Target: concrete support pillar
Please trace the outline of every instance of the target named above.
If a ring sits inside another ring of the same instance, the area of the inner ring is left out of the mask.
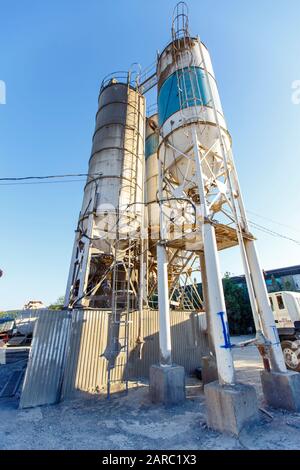
[[[277,329],[268,296],[265,282],[256,249],[254,241],[245,241],[245,246],[252,277],[264,335],[270,343],[269,348],[269,354],[271,370],[269,371],[265,370],[261,372],[261,379],[264,397],[265,400],[268,405],[275,408],[280,408],[296,412],[300,412],[300,374],[296,372],[287,371],[282,351]]]
[[[202,230],[205,262],[205,267],[207,278],[211,333],[215,351],[219,380],[206,384],[204,388],[207,410],[207,425],[213,429],[238,435],[245,424],[252,420],[256,420],[258,413],[257,397],[254,387],[236,383],[234,369],[224,295],[220,273],[216,239],[214,227],[209,218],[210,214],[206,198],[201,165],[201,156],[195,127],[193,127],[193,135],[194,153],[196,164],[199,194],[203,218]]]
[[[203,251],[199,251],[199,256],[201,273],[202,291],[203,297],[206,315],[207,327],[207,334],[209,351],[207,356],[202,356],[202,365],[201,369],[202,375],[202,382],[204,385],[211,382],[218,380],[218,373],[216,360],[215,355],[215,350],[213,341],[212,337],[211,314],[209,306],[209,302],[207,278],[206,272],[205,259]]]
[[[150,383],[149,390],[151,399],[154,403],[173,404],[181,403],[185,398],[185,372],[183,367],[172,364],[170,314],[168,278],[168,263],[166,247],[166,241],[168,236],[164,219],[162,203],[160,206],[160,241],[157,245],[158,288],[159,326],[160,365],[152,365],[150,369]],[[159,200],[163,200],[162,180],[163,181],[162,165],[159,161]]]
[[[209,296],[208,292],[209,292],[207,280],[206,268],[205,263],[205,259],[204,252],[200,250],[199,255],[201,273],[202,289],[203,298],[206,316],[207,326],[207,332],[209,348],[210,352],[215,356],[215,350],[212,337],[211,316],[209,305]]]
[[[212,382],[204,386],[207,409],[207,425],[211,428],[223,432],[233,434],[237,437],[245,425],[258,419],[258,406],[256,393],[253,386],[237,383],[234,386],[230,385],[221,386],[218,382]]]
[[[201,157],[195,125],[192,130],[193,135],[194,155],[196,164],[198,188],[203,219],[202,228],[203,244],[207,281],[209,288],[208,292],[210,316],[211,333],[215,349],[219,380],[220,384],[234,384],[235,380],[234,373],[234,369],[226,310],[217,249],[215,230],[209,219],[209,211],[205,193],[201,162]]]
[[[182,403],[185,399],[185,372],[183,367],[181,366],[174,365],[170,367],[165,367],[154,365],[150,369],[150,384],[149,388],[151,401],[154,403],[161,403],[165,405],[173,405]]]
[[[244,238],[244,246],[250,275],[250,279],[257,308],[259,321],[264,336],[269,342],[269,347],[270,371],[266,370],[261,372],[261,379],[264,397],[267,404],[275,408],[280,408],[298,412],[300,411],[300,374],[286,370],[284,359],[272,310],[270,304],[266,287],[265,281],[254,241]],[[243,229],[249,233],[249,228],[241,190],[236,172],[234,172],[233,176],[236,194],[238,194],[237,200],[240,212]],[[233,154],[231,157],[233,162]]]
[[[168,277],[168,263],[166,249],[163,244],[158,244],[157,249],[158,282],[158,295],[159,317],[159,336],[160,358],[160,364],[163,366],[172,366],[171,345],[170,318],[169,300]]]
[[[265,370],[261,372],[261,379],[264,397],[267,404],[268,405],[274,408],[280,408],[295,412],[300,412],[300,374],[297,372],[288,371],[284,373],[280,372],[269,372]]]
[[[272,372],[286,372],[286,368],[282,351],[276,325],[268,296],[265,282],[255,246],[255,241],[245,240],[245,247],[248,261],[252,276],[252,279],[261,320],[264,335],[270,341],[270,359]]]

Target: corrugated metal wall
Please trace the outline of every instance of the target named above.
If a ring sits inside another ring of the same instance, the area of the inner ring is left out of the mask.
[[[42,314],[46,311],[48,311],[49,310],[42,308],[44,309],[25,309],[13,312],[17,313],[17,317],[19,320],[26,319],[36,319]]]
[[[57,311],[45,310],[41,312],[35,325],[31,350],[28,364],[23,384],[19,408],[25,408],[39,405],[55,403],[59,401],[65,364],[66,354],[66,346],[69,340],[69,334],[71,322],[71,314],[66,311]]]
[[[106,359],[100,356],[104,351],[108,342],[109,322],[110,317],[109,312],[89,310],[77,310],[73,311],[71,333],[67,358],[66,371],[64,376],[63,391],[63,397],[70,395],[73,391],[77,389],[90,392],[94,392],[98,391],[100,385],[106,381],[106,371],[107,363]]]
[[[109,311],[85,310],[75,310],[71,312],[45,310],[40,316],[36,323],[29,362],[24,381],[20,404],[23,408],[38,405],[56,403],[61,398],[71,397],[76,391],[83,391],[91,393],[100,392],[106,388],[110,336],[110,322],[111,316]],[[114,369],[111,375],[112,379],[118,381],[126,376],[130,379],[148,377],[149,369],[152,364],[158,363],[159,358],[158,317],[158,311],[144,310],[141,320],[138,312],[129,313],[129,360],[127,365],[125,354],[120,353],[116,360]],[[202,326],[201,315],[184,312],[177,312],[171,311],[171,332],[174,362],[185,367],[186,372],[190,373],[201,364],[201,357],[207,353],[207,338]],[[124,325],[120,324],[119,337],[124,336]],[[137,341],[140,336],[142,343]]]
[[[110,329],[110,313],[106,311],[87,311],[75,311],[73,316],[69,350],[63,388],[63,397],[70,396],[77,390],[94,393],[106,388],[107,374],[107,360],[109,347]],[[138,312],[130,313],[129,336],[129,361],[126,366],[126,354],[120,354],[117,359],[111,375],[112,380],[120,380],[126,376],[130,379],[148,377],[150,365],[159,362],[158,311],[144,310],[141,323]],[[199,315],[186,312],[173,312],[171,314],[171,332],[174,362],[185,367],[186,372],[190,373],[201,364],[201,357],[207,353],[208,345],[206,335],[202,329]],[[119,336],[124,336],[123,327],[121,324]],[[143,341],[141,345],[137,342],[139,335]]]

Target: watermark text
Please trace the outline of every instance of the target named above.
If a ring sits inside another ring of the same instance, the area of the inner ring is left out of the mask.
[[[298,105],[300,104],[300,80],[294,80],[292,83],[292,90],[293,90],[291,99],[293,104]]]
[[[2,80],[0,80],[0,105],[5,105],[6,103],[6,85],[4,81]]]

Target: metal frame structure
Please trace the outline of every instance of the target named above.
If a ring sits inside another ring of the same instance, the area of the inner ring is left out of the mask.
[[[100,95],[108,87],[115,84],[125,84],[127,88],[127,101],[131,95],[130,105],[122,101],[122,106],[126,106],[126,114],[122,140],[123,144],[122,156],[118,202],[114,212],[108,211],[106,216],[114,219],[107,230],[105,219],[100,228],[101,237],[97,236],[99,229],[97,222],[97,206],[99,202],[98,185],[101,178],[110,177],[105,175],[93,175],[89,174],[86,187],[91,184],[90,200],[86,208],[79,216],[65,298],[65,308],[106,308],[111,311],[110,332],[110,348],[106,351],[107,365],[107,390],[110,397],[111,386],[114,381],[111,374],[116,365],[116,359],[119,354],[125,354],[128,360],[128,341],[129,313],[137,309],[141,312],[144,304],[145,273],[144,258],[144,195],[143,185],[140,189],[141,199],[137,194],[138,180],[144,182],[144,150],[140,147],[140,129],[141,117],[140,102],[141,96],[138,86],[139,73],[135,73],[134,80],[130,71],[126,74],[119,72],[104,78],[100,90]],[[130,210],[132,206],[139,207],[139,221],[132,215],[132,228],[130,220],[131,216]],[[125,207],[120,207],[121,201],[121,190],[131,202]],[[97,243],[105,243],[105,252],[96,246]],[[128,381],[124,376],[125,389],[128,390]],[[98,295],[100,288],[105,294]],[[124,239],[124,230],[129,232]],[[142,165],[138,162],[142,155]],[[124,228],[124,223],[129,225]],[[139,173],[142,167],[142,174]]]
[[[158,155],[158,183],[157,200],[160,210],[158,239],[154,243],[145,237],[146,221],[144,215],[144,195],[139,202],[133,194],[132,199],[143,207],[138,233],[134,239],[129,237],[126,243],[120,235],[120,208],[115,208],[115,239],[111,240],[104,232],[102,238],[109,246],[108,252],[99,254],[93,245],[95,239],[95,223],[99,183],[105,176],[101,174],[89,174],[87,182],[91,189],[89,203],[79,217],[66,292],[65,308],[96,307],[97,293],[104,282],[112,282],[108,289],[112,301],[106,305],[111,311],[110,349],[106,352],[108,377],[107,388],[110,396],[112,381],[111,374],[119,354],[125,354],[128,361],[128,343],[129,313],[138,308],[140,315],[140,334],[142,327],[142,312],[145,304],[157,308],[153,296],[157,292],[160,317],[160,364],[167,367],[172,365],[170,325],[170,307],[179,310],[206,312],[211,353],[216,357],[220,384],[235,384],[235,378],[227,316],[217,251],[239,245],[257,334],[256,342],[263,354],[265,367],[281,372],[286,370],[272,311],[270,306],[253,236],[250,231],[232,153],[229,134],[221,122],[201,41],[190,36],[188,25],[188,12],[185,2],[179,2],[174,12],[172,26],[171,56],[176,68],[176,78],[181,126],[165,134],[163,124],[157,130],[160,140]],[[137,101],[132,109],[127,108],[132,124],[131,134],[124,129],[124,151],[132,156],[128,175],[120,174],[119,178],[126,180],[130,194],[136,190],[137,180],[136,156],[140,154],[139,139],[135,139],[135,128],[139,132],[140,111],[138,94],[145,94],[159,83],[158,70],[154,71],[152,66],[142,74],[140,70],[126,75],[127,88],[136,90]],[[104,78],[99,94],[109,85],[124,79],[124,74],[118,73]],[[198,78],[199,68],[203,74],[206,88],[210,98],[207,104],[203,102]],[[186,148],[179,148],[174,141],[174,132],[180,128],[187,138]],[[207,147],[205,133],[213,125],[216,132],[215,141]],[[195,64],[192,47],[196,40],[199,46],[201,63]],[[166,152],[172,155],[174,161],[173,174],[166,162]],[[202,298],[196,287],[201,272],[203,291]],[[180,178],[174,178],[174,167]],[[128,389],[127,377],[124,388]],[[190,59],[186,65],[186,54]]]
[[[207,279],[208,297],[205,302],[209,307],[209,325],[217,362],[220,384],[234,384],[235,380],[225,303],[219,267],[218,249],[222,248],[222,238],[226,245],[226,237],[231,236],[234,230],[234,244],[239,244],[252,310],[257,332],[257,342],[269,359],[269,365],[274,371],[285,372],[286,370],[275,323],[267,295],[266,288],[256,250],[254,238],[250,232],[231,148],[226,147],[215,102],[199,37],[201,55],[201,66],[204,71],[207,85],[211,99],[205,106],[199,99],[201,95],[199,90],[187,91],[186,77],[188,76],[192,87],[198,84],[192,52],[189,68],[183,66],[182,51],[186,54],[191,46],[191,38],[188,29],[188,17],[185,2],[180,2],[177,6],[173,19],[172,32],[172,42],[173,58],[176,62],[176,73],[181,116],[182,128],[186,135],[190,134],[192,145],[183,150],[176,148],[169,137],[160,129],[161,137],[164,147],[172,150],[175,162],[178,157],[186,160],[186,174],[181,176],[183,180],[179,188],[174,186],[168,170],[164,165],[166,156],[160,154],[159,183],[159,195],[161,211],[161,229],[157,255],[158,261],[159,307],[162,316],[160,333],[161,341],[162,364],[172,365],[169,337],[169,308],[170,302],[166,271],[172,269],[172,262],[167,266],[168,252],[174,243],[166,232],[166,223],[165,218],[172,208],[171,202],[167,202],[166,193],[177,198],[177,203],[183,195],[197,205],[197,225],[195,231],[202,234],[204,263],[202,263],[202,274]],[[197,133],[197,123],[192,123],[191,114],[187,110],[193,109],[202,121],[209,106],[213,112],[217,134],[217,138],[211,147],[207,148]],[[196,171],[193,177],[187,175],[190,164],[196,165]],[[224,235],[218,238],[219,228],[224,228]],[[217,145],[222,152],[214,151]],[[188,204],[182,200],[186,210]],[[196,253],[191,257],[196,257],[200,253]],[[186,246],[183,242],[182,249]]]

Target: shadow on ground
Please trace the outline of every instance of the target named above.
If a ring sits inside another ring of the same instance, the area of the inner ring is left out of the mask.
[[[268,409],[273,418],[261,413],[259,423],[243,430],[239,439],[208,430],[205,423],[205,404],[201,382],[191,378],[187,385],[187,400],[183,405],[168,407],[154,405],[150,402],[146,383],[140,383],[138,387],[130,389],[128,395],[114,393],[112,400],[108,400],[102,396],[87,394],[81,395],[74,399],[65,401],[57,405],[39,407],[25,410],[18,410],[16,399],[0,399],[0,445],[2,449],[155,449],[159,450],[170,449],[188,450],[205,449],[297,449],[299,445],[300,414]],[[237,379],[255,385],[260,399],[260,406],[264,406],[261,395],[259,376],[261,364],[255,348],[250,348],[234,351]]]

